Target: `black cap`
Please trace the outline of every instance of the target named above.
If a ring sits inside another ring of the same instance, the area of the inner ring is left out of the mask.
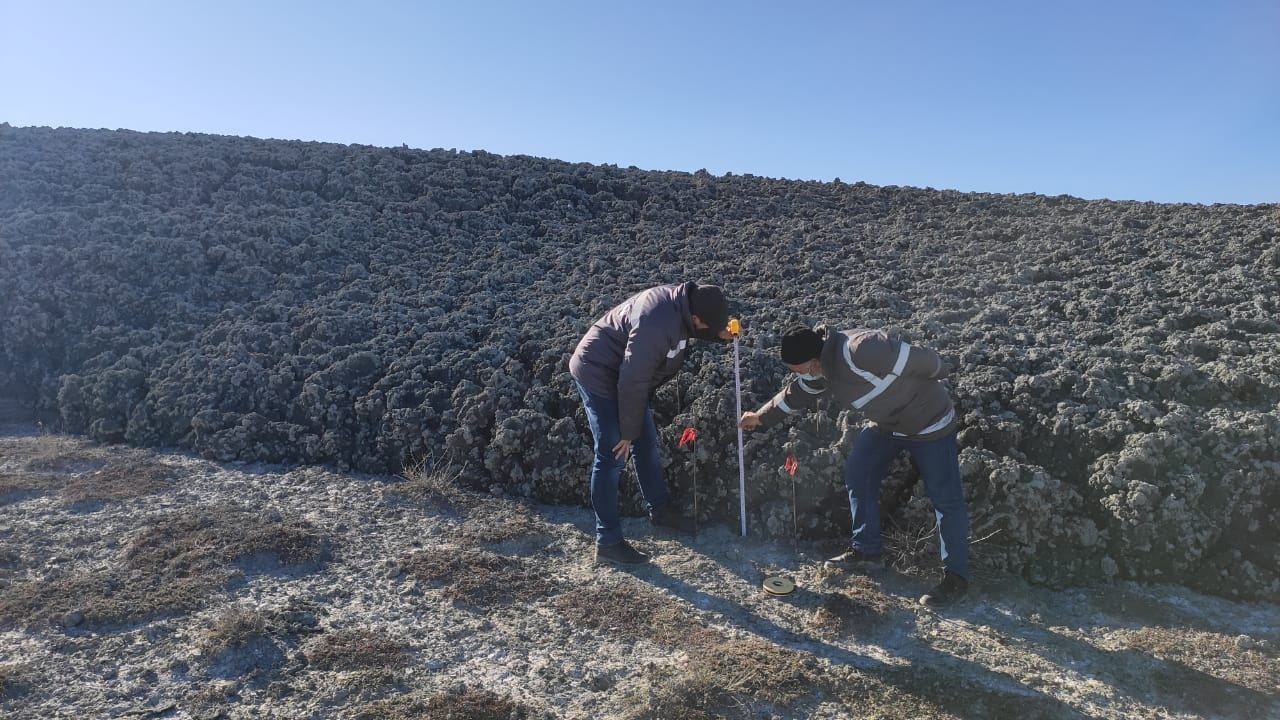
[[[688,292],[690,312],[715,331],[721,331],[727,326],[729,318],[728,304],[721,289],[714,285],[698,285],[692,283]]]
[[[784,363],[791,365],[798,365],[820,357],[824,343],[823,337],[819,333],[805,325],[796,325],[787,330],[782,337],[781,350],[781,356]]]

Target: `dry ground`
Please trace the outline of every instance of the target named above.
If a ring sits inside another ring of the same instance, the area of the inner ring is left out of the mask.
[[[323,469],[214,464],[186,455],[138,451],[9,427],[0,437],[0,714],[5,717],[326,718],[846,718],[1280,718],[1280,607],[1233,603],[1170,586],[1115,585],[1050,591],[1008,577],[986,576],[963,607],[935,614],[914,601],[930,583],[919,538],[896,538],[900,567],[871,576],[824,571],[820,546],[740,540],[730,528],[710,528],[691,538],[651,532],[641,520],[628,520],[626,530],[655,562],[629,572],[590,565],[589,512],[466,493],[452,484],[450,468],[418,467],[404,478],[342,474]],[[778,572],[798,581],[797,593],[778,599],[760,591],[762,578]]]

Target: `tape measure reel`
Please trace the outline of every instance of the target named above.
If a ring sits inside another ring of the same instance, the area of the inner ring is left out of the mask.
[[[765,579],[763,583],[763,588],[766,593],[773,595],[788,595],[795,591],[796,585],[791,579],[780,576],[770,576]]]

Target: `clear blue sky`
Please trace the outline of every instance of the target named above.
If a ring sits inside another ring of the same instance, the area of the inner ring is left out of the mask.
[[[1088,198],[1205,202],[1280,202],[1280,0],[997,2],[717,2],[597,1],[455,2],[76,2],[0,0],[0,120],[10,124],[172,130],[418,147],[472,149],[655,169],[692,170],[998,192],[1067,193]]]

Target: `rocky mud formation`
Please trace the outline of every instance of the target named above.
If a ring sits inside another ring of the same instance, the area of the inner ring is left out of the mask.
[[[1166,581],[1245,598],[1280,594],[1280,239],[1278,206],[1168,205],[950,191],[639,170],[445,150],[424,151],[193,135],[1,127],[0,153],[0,394],[57,427],[105,441],[192,449],[211,459],[312,463],[384,473],[425,458],[459,468],[476,488],[559,503],[585,503],[589,434],[566,365],[578,337],[607,308],[647,285],[695,279],[724,285],[744,320],[744,403],[751,407],[777,390],[785,372],[776,355],[777,335],[793,321],[887,328],[952,360],[964,473],[979,561],[1052,584],[1112,578]],[[832,407],[747,439],[749,527],[759,535],[839,538],[849,527],[838,468],[862,421],[848,409]],[[731,350],[701,343],[681,375],[654,395],[671,483],[689,505],[696,485],[700,521],[737,523]],[[890,476],[885,511],[899,528],[927,529],[933,514],[905,460]],[[801,459],[795,481],[780,468],[788,452]],[[676,448],[684,427],[699,429],[696,445]],[[628,507],[638,509],[633,482],[628,482]]]

